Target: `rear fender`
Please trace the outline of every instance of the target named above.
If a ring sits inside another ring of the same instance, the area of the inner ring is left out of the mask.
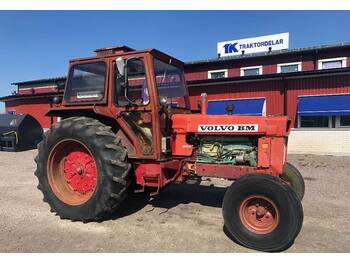
[[[134,146],[131,141],[127,136],[118,123],[115,119],[95,112],[94,108],[81,108],[78,110],[76,109],[63,108],[59,109],[51,109],[44,115],[49,116],[53,116],[60,117],[63,119],[71,117],[79,116],[83,116],[99,120],[99,121],[107,126],[110,126],[118,139],[120,139],[123,146],[127,149],[128,155],[131,158],[136,157],[136,151]]]

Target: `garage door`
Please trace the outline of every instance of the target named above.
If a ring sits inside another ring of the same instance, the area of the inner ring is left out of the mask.
[[[265,98],[256,98],[252,99],[243,99],[221,100],[214,100],[208,101],[208,105],[207,114],[216,115],[225,115],[227,114],[226,107],[229,105],[234,105],[234,109],[233,114],[236,115],[252,115],[254,116],[265,115]]]

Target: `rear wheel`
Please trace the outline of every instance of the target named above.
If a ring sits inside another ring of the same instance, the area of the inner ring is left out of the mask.
[[[240,244],[246,247],[262,251],[267,251],[271,252],[284,250],[291,246],[301,229],[303,218],[303,212],[301,202],[289,186],[282,182],[281,179],[268,175],[254,174],[250,174],[239,179],[228,188],[224,197],[223,204],[223,214],[225,226],[232,237]]]
[[[112,213],[119,206],[126,196],[126,190],[130,183],[129,173],[131,166],[127,161],[127,152],[117,139],[111,129],[94,119],[83,117],[72,117],[53,125],[49,131],[45,133],[43,141],[38,145],[37,168],[35,173],[39,181],[38,187],[44,195],[44,201],[50,205],[51,211],[55,212],[62,218],[87,222],[104,218]]]
[[[305,185],[304,180],[301,174],[297,168],[293,165],[287,162],[284,166],[283,172],[281,177],[293,190],[297,195],[300,200],[302,200],[304,196],[305,190]]]

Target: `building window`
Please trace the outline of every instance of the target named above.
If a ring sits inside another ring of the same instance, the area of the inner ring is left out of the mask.
[[[342,116],[337,116],[336,119],[336,127],[350,127],[350,115],[340,115]]]
[[[343,127],[350,126],[350,94],[328,94],[330,95],[306,96],[302,96],[298,97],[298,108],[297,112],[298,116],[298,127],[332,127],[332,116],[336,116],[336,127]]]
[[[298,127],[301,128],[326,128],[331,127],[331,117],[329,116],[299,116],[298,120]]]
[[[248,76],[261,75],[262,73],[262,66],[255,66],[253,67],[245,67],[241,68],[240,73],[241,76]]]
[[[214,79],[227,78],[228,76],[228,71],[227,69],[223,69],[221,70],[214,70],[208,71],[208,79]]]
[[[301,62],[297,62],[293,63],[289,63],[279,64],[277,66],[277,73],[288,73],[301,71]]]
[[[213,100],[209,100],[208,103],[207,113],[211,115],[228,115],[227,108],[229,106],[233,106],[233,115],[249,115],[262,116],[260,115],[266,116],[266,102],[265,98],[243,98],[239,99],[235,99]]]
[[[342,68],[347,66],[347,58],[345,57],[340,57],[340,58],[322,59],[318,61],[318,69],[329,69],[338,68]]]

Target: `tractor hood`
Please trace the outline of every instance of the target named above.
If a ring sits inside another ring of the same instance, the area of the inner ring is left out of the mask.
[[[218,135],[222,134],[229,135],[227,134],[238,135],[260,135],[280,137],[288,136],[291,126],[291,120],[285,116],[272,117],[254,116],[243,116],[221,115],[188,114],[173,114],[172,119],[173,123],[172,127],[175,133],[180,134],[189,133],[204,134],[208,135],[213,134]]]

